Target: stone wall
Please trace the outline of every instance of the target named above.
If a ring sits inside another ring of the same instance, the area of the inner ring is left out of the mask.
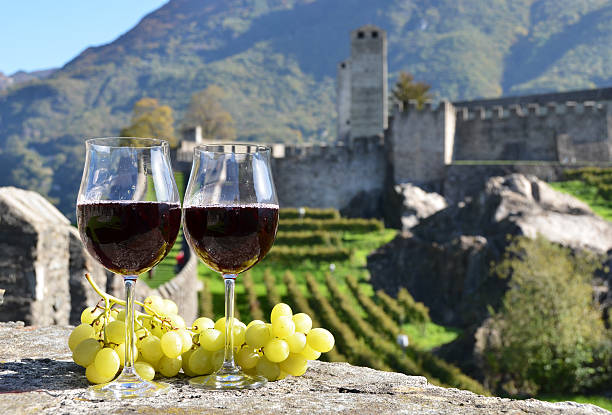
[[[406,107],[396,106],[385,137],[387,148],[387,154],[391,169],[392,180],[393,184],[409,182],[419,184],[426,184],[434,182],[440,182],[445,179],[446,171],[445,165],[452,160],[452,144],[455,131],[454,109],[449,102],[443,102],[435,108],[431,103],[426,103],[423,109],[418,109],[415,102],[410,102]]]
[[[385,176],[386,163],[382,139],[376,137],[353,139],[350,145],[323,146],[319,145],[294,147],[288,146],[284,148],[284,157],[273,157],[273,173],[279,201],[281,207],[315,207],[343,209],[350,205],[352,200],[360,195],[368,194],[370,198],[379,198],[382,193]]]
[[[582,161],[609,161],[612,153],[611,148],[609,125],[609,104],[590,101],[582,103],[569,102],[561,104],[552,102],[544,106],[536,103],[525,105],[513,105],[509,107],[496,106],[490,107],[458,108],[454,144],[454,160],[528,160],[569,162]]]
[[[68,323],[71,304],[69,289],[69,266],[70,222],[54,206],[37,193],[11,187],[2,187],[0,191],[0,288],[5,289],[4,303],[0,311],[0,321],[22,320],[29,324],[43,325]]]

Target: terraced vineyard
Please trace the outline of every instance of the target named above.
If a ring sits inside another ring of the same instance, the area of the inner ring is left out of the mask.
[[[426,376],[430,382],[485,393],[483,386],[461,373],[457,368],[434,356],[428,349],[454,339],[459,332],[430,323],[427,307],[413,299],[404,289],[396,300],[382,292],[374,293],[369,281],[369,273],[365,267],[367,254],[395,237],[395,230],[385,229],[380,221],[374,220],[341,218],[336,210],[308,210],[301,219],[296,209],[282,209],[277,242],[266,258],[259,264],[238,278],[236,289],[236,308],[241,319],[246,320],[267,318],[273,305],[281,301],[290,305],[295,312],[305,312],[315,317],[314,325],[328,328],[336,337],[336,346],[325,358],[331,361],[347,361],[353,364]],[[203,315],[223,316],[223,282],[219,275],[200,264],[198,273],[204,282],[205,289],[201,296]],[[397,344],[397,335],[409,332],[411,345],[404,349]],[[435,336],[433,342],[430,336],[433,332]]]

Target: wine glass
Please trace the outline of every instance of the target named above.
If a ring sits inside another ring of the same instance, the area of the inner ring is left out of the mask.
[[[90,395],[95,398],[114,399],[152,396],[168,388],[167,384],[146,381],[140,378],[134,368],[134,290],[138,275],[151,269],[167,255],[175,241],[180,227],[181,213],[178,191],[170,164],[168,143],[163,140],[147,138],[118,138],[92,138],[86,141],[86,158],[83,175],[77,201],[77,217],[80,236],[89,253],[108,270],[123,276],[125,284],[127,301],[126,306],[125,363],[121,375],[112,382],[90,387]]]
[[[279,208],[270,166],[270,149],[259,145],[233,144],[212,144],[195,147],[191,173],[184,200],[183,217],[184,234],[189,244],[206,265],[223,276],[225,287],[225,345],[223,365],[216,373],[191,379],[190,383],[195,386],[216,390],[255,388],[262,386],[268,381],[263,377],[246,375],[235,363],[233,355],[234,287],[236,276],[254,266],[268,253],[275,239],[278,224]]]

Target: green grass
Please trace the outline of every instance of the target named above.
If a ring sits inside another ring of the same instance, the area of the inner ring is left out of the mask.
[[[595,213],[607,220],[612,220],[612,201],[604,199],[597,195],[598,190],[596,186],[587,184],[586,182],[579,180],[573,180],[569,181],[549,183],[556,190],[557,190],[575,197],[588,204]]]
[[[536,397],[538,399],[550,402],[557,402],[572,401],[580,403],[586,403],[595,405],[605,409],[612,412],[612,398],[604,396],[594,395],[590,396],[580,395],[542,395]]]
[[[334,274],[339,276],[354,275],[363,285],[369,295],[374,295],[373,290],[369,282],[369,274],[366,268],[366,256],[380,246],[390,241],[396,235],[396,231],[391,229],[385,229],[378,231],[361,234],[352,232],[346,232],[341,234],[343,246],[354,251],[351,260],[334,263],[335,267]],[[286,296],[286,288],[280,278],[287,269],[293,272],[300,287],[306,292],[305,273],[311,273],[319,283],[321,291],[328,296],[324,278],[325,272],[330,272],[330,263],[324,262],[305,261],[288,265],[274,261],[265,260],[250,270],[255,284],[255,289],[261,303],[265,304],[265,288],[263,284],[263,274],[266,268],[269,268],[273,275],[277,276],[277,289],[282,298]],[[213,297],[215,317],[221,317],[224,311],[223,307],[224,291],[223,281],[218,274],[210,270],[201,263],[197,271],[200,277],[210,282],[210,287]],[[245,295],[238,276],[236,287],[236,304],[242,316],[249,316]],[[343,277],[341,289],[347,290]],[[362,311],[356,308],[357,313]]]
[[[428,322],[424,324],[406,324],[402,325],[402,330],[408,335],[411,345],[420,350],[429,351],[434,348],[450,342],[456,339],[460,335],[462,331],[459,329],[441,326],[431,322]]]

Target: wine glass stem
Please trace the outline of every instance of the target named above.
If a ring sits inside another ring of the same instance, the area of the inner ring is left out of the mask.
[[[234,369],[235,367],[233,352],[233,342],[234,310],[234,291],[236,275],[234,274],[225,274],[223,275],[225,287],[225,348],[223,369]]]
[[[133,372],[134,362],[134,353],[133,355],[135,341],[134,328],[135,317],[134,314],[134,298],[135,286],[137,279],[137,275],[131,275],[129,276],[124,276],[124,280],[126,292],[126,297],[125,342],[125,360],[123,373],[129,372]]]

